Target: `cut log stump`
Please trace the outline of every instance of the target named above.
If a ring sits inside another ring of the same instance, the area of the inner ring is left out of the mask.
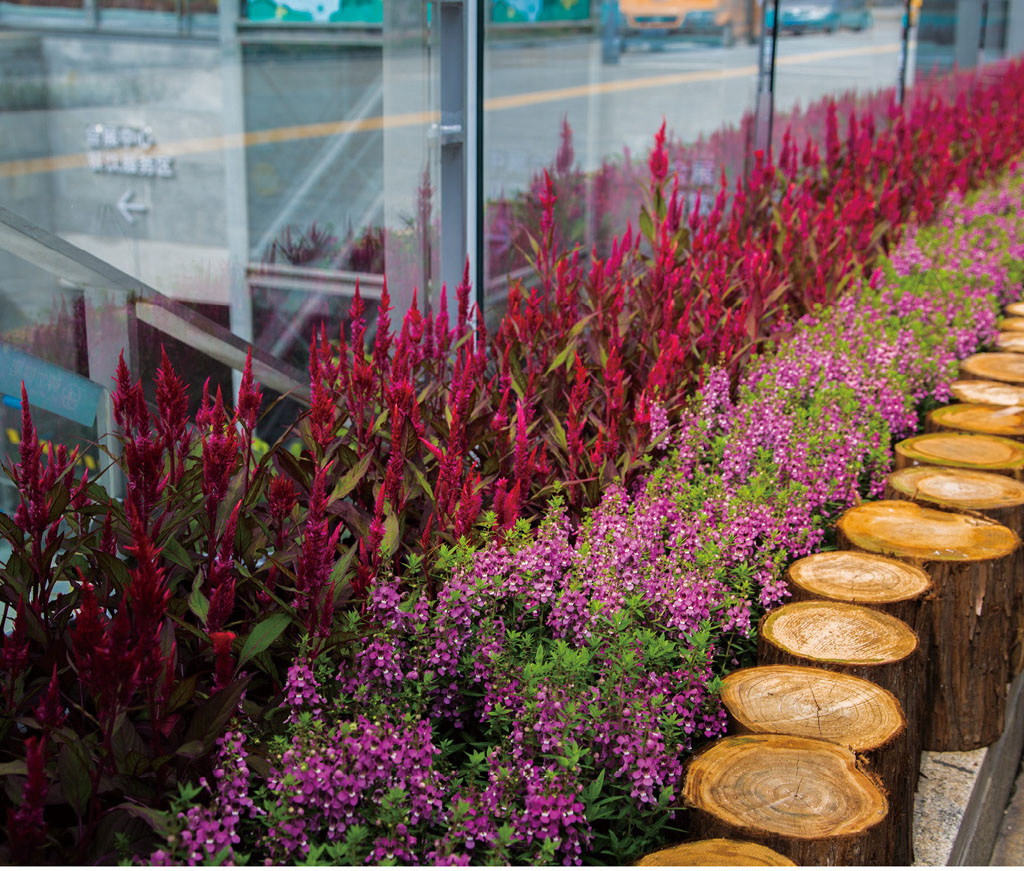
[[[889,475],[886,484],[886,499],[911,500],[928,507],[955,511],[980,513],[1020,534],[1024,517],[1024,483],[1007,476],[980,471],[932,466],[919,466],[899,470]]]
[[[1024,387],[994,381],[974,379],[970,380],[959,380],[952,383],[950,389],[952,396],[961,402],[987,405],[1024,407]]]
[[[767,847],[752,842],[720,838],[715,838],[680,844],[645,856],[635,863],[636,866],[652,867],[733,866],[795,866],[794,862]]]
[[[930,646],[930,615],[924,607],[925,598],[933,586],[926,572],[905,562],[861,551],[841,550],[818,553],[801,559],[792,564],[787,571],[788,586],[794,601],[828,600],[872,608],[886,612],[906,623],[918,637],[917,663],[910,667],[917,676],[915,694],[913,680],[907,687],[907,697],[901,697],[901,702],[909,714],[914,737],[909,752],[918,758],[923,730],[924,678],[926,671],[924,653]],[[920,768],[915,764],[912,773],[912,787],[916,788]]]
[[[1020,301],[1008,304],[1004,308],[1005,314],[1012,316],[1024,316],[1024,301]]]
[[[787,582],[793,601],[826,600],[855,604],[882,610],[904,621],[920,635],[918,623],[923,598],[931,589],[931,580],[924,571],[905,562],[861,551],[844,550],[817,553],[796,561],[787,569]]]
[[[691,817],[696,835],[706,838],[723,837],[755,841],[792,859],[798,865],[845,865],[892,864],[893,845],[889,841],[884,823],[889,807],[875,777],[864,771],[850,750],[825,741],[783,735],[742,735],[723,738],[690,761],[684,791],[685,802],[695,810]]]
[[[1024,533],[1024,483],[1002,475],[969,470],[921,466],[895,471],[887,479],[885,498],[910,500],[931,508],[981,514],[1007,527],[1020,536]],[[1024,549],[1018,549],[1007,579],[1012,591],[1011,610],[1011,628],[1013,640],[1010,656],[1010,679],[1017,675],[1024,664]]]
[[[962,361],[960,366],[961,378],[971,378],[991,380],[1019,384],[1024,383],[1024,355],[1010,352],[985,352],[972,355]]]
[[[1000,326],[1002,331],[1024,331],[1024,316],[1011,316],[1004,318]]]
[[[886,613],[857,605],[817,600],[789,603],[776,609],[762,618],[759,631],[758,660],[760,665],[798,665],[824,668],[870,680],[893,693],[902,705],[909,723],[914,726],[918,714],[916,702],[922,664],[913,654],[919,649],[918,637],[906,623]]]
[[[1024,444],[998,436],[976,435],[943,432],[914,436],[897,443],[895,447],[895,467],[899,469],[920,465],[933,465],[993,472],[1021,479],[1024,475]]]
[[[928,572],[934,587],[925,604],[931,626],[926,679],[927,708],[924,719],[924,749],[944,751],[976,749],[991,744],[1002,734],[1009,656],[1012,637],[1010,615],[1012,596],[1010,577],[1021,541],[1014,531],[985,517],[931,509],[910,501],[887,500],[862,504],[846,511],[837,523],[840,546],[904,559]]]
[[[892,693],[872,682],[847,674],[815,668],[780,665],[742,669],[727,676],[723,683],[721,697],[730,719],[731,731],[736,733],[781,734],[826,740],[848,748],[871,763],[871,770],[879,776],[889,798],[889,814],[886,822],[895,852],[891,858],[894,864],[909,865],[913,860],[913,805],[919,759],[915,751],[918,742],[908,729],[902,707]]]
[[[909,726],[911,741],[910,753],[916,758],[921,746],[923,715],[922,708],[925,664],[919,653],[919,638],[905,622],[884,612],[857,605],[825,601],[790,602],[762,618],[759,630],[758,649],[758,665],[795,665],[820,668],[870,680],[893,693],[902,707]]]
[[[969,403],[958,403],[934,409],[927,414],[925,428],[927,432],[939,432],[948,431],[993,435],[1019,440],[1024,438],[1024,408],[1015,406],[999,406]]]
[[[1014,353],[1021,353],[1024,349],[1024,334],[1011,330],[1005,329],[998,333],[995,343],[996,348],[1002,351]]]

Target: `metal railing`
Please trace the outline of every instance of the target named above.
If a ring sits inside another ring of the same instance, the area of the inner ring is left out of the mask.
[[[64,287],[80,289],[86,297],[85,324],[88,365],[87,381],[100,390],[99,406],[96,420],[99,443],[112,455],[117,455],[118,443],[112,436],[114,425],[111,387],[122,350],[132,370],[138,372],[138,325],[139,321],[236,371],[242,371],[250,346],[230,330],[63,239],[36,226],[11,211],[0,207],[0,248],[56,277]],[[252,348],[253,376],[265,387],[309,405],[309,390],[305,373],[258,348]],[[106,486],[117,493],[121,485],[115,465],[106,470]]]

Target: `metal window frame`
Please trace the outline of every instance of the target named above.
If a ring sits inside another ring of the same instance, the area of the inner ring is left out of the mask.
[[[450,316],[456,313],[457,297],[451,290],[461,282],[468,258],[470,276],[475,290],[478,307],[482,307],[484,218],[483,151],[484,0],[438,0],[440,59],[440,124],[438,129],[440,145],[441,261],[441,281],[450,289],[447,296]]]

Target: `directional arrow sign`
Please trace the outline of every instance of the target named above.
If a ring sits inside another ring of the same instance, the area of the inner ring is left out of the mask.
[[[132,190],[129,189],[120,197],[116,205],[118,210],[127,223],[132,224],[136,222],[132,212],[144,212],[148,211],[148,207],[140,203],[131,202],[134,195]]]

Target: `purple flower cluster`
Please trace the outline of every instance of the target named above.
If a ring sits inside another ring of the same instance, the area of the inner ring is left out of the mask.
[[[368,863],[420,864],[423,851],[413,830],[422,823],[433,824],[441,817],[446,780],[434,767],[439,751],[432,741],[430,722],[423,720],[398,723],[385,720],[373,722],[360,715],[355,721],[342,721],[322,735],[298,733],[267,782],[276,799],[274,819],[267,838],[268,855],[275,861],[290,861],[307,856],[311,843],[341,841],[351,827],[365,823],[364,808],[390,801],[401,811],[402,821],[374,835],[371,852],[363,859]]]
[[[236,848],[241,842],[239,827],[244,818],[256,818],[265,812],[254,803],[250,793],[251,773],[247,763],[246,738],[242,731],[228,731],[217,740],[216,763],[212,785],[204,778],[200,778],[200,786],[212,795],[213,799],[209,805],[196,804],[178,816],[182,831],[178,836],[177,854],[188,865],[208,864],[215,856],[230,865],[236,862]],[[178,865],[173,854],[166,850],[158,850],[149,857],[149,865]]]
[[[589,768],[618,783],[625,800],[637,808],[667,806],[677,800],[685,755],[693,738],[722,734],[725,721],[720,705],[707,697],[712,665],[706,643],[670,640],[659,631],[659,619],[639,566],[633,566],[635,578],[615,577],[613,568],[569,544],[569,524],[562,511],[553,512],[535,535],[514,536],[468,561],[441,590],[432,613],[418,600],[400,595],[398,579],[376,582],[369,607],[379,631],[368,637],[340,682],[355,706],[364,707],[374,699],[411,698],[427,676],[434,682],[429,699],[432,717],[459,725],[471,721],[498,745],[488,757],[489,787],[459,796],[472,809],[473,841],[495,850],[501,824],[512,825],[512,839],[520,851],[556,822],[566,830],[556,838],[555,858],[576,861],[586,839],[577,811],[556,801],[532,822],[508,809],[529,808],[550,792],[548,781],[576,774],[560,763],[575,746],[587,748]],[[679,606],[681,626],[695,634],[712,609],[711,596]],[[627,540],[625,531],[609,520],[593,534]],[[553,639],[549,656],[537,657],[537,638]],[[502,804],[494,804],[494,783],[504,783]],[[519,773],[515,781],[495,777],[503,769]]]
[[[322,716],[324,702],[308,658],[300,658],[295,661],[289,669],[285,689],[285,704],[289,711],[288,722],[294,724],[299,722],[300,716],[303,712],[309,713],[315,720]]]
[[[450,811],[446,816],[446,830],[427,856],[429,862],[439,865],[466,865],[486,860],[507,864],[531,862],[546,863],[557,860],[564,864],[580,864],[583,852],[591,842],[591,828],[579,797],[581,786],[577,778],[554,765],[539,766],[531,762],[515,765],[500,764],[500,752],[493,751],[489,754],[487,784],[481,789],[469,789],[454,796]]]

